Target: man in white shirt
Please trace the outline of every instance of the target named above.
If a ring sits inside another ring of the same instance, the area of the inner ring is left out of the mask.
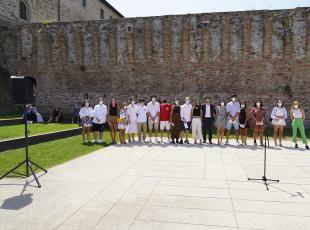
[[[155,132],[156,142],[158,143],[157,137],[158,137],[159,118],[160,112],[160,105],[157,101],[156,103],[156,97],[157,96],[153,95],[151,97],[151,103],[150,101],[147,105],[148,126],[149,130],[149,135],[150,143],[152,143],[152,132],[154,126]]]
[[[231,132],[232,127],[234,127],[236,137],[236,141],[239,145],[239,123],[240,105],[237,101],[237,95],[233,94],[231,97],[231,102],[227,103],[226,107],[227,115],[227,123],[226,127],[227,131],[226,136],[226,145],[229,144],[230,130]]]
[[[183,144],[184,132],[185,132],[185,141],[184,143],[189,144],[188,137],[189,131],[191,130],[192,112],[192,106],[190,103],[190,99],[191,98],[187,97],[185,99],[185,105],[184,103],[181,107],[180,113],[181,119],[181,139],[180,144]]]
[[[145,100],[141,98],[140,103],[136,110],[137,115],[137,119],[138,133],[139,142],[144,142],[146,141],[146,137],[147,121],[147,106],[145,106]],[[143,133],[143,141],[141,138],[142,131]]]
[[[107,118],[107,109],[106,105],[104,105],[102,96],[99,99],[99,104],[97,104],[94,108],[94,115],[92,123],[93,123],[93,134],[94,138],[93,143],[103,143],[103,132]],[[98,133],[99,135],[99,140],[98,137]]]

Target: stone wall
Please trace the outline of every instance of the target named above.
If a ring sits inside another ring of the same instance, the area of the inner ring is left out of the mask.
[[[104,19],[110,19],[110,17],[117,18],[121,17],[113,11],[100,0],[88,0],[85,8],[81,4],[81,0],[60,0],[60,17],[61,21],[66,22],[76,21],[95,20],[100,20],[100,9],[103,9],[105,13],[104,15]],[[58,21],[58,0],[20,0],[28,6],[29,10],[29,22],[34,23],[38,23],[47,20],[54,21]],[[1,20],[6,21],[11,21],[19,23],[24,23],[28,22],[19,18],[19,0],[0,0],[0,27],[1,25]]]
[[[269,111],[279,98],[283,98],[287,108],[297,98],[310,112],[310,58],[309,7],[289,10],[236,12],[121,19],[115,20],[52,24],[46,26],[35,24],[22,27],[1,34],[1,41],[6,68],[13,74],[34,76],[37,80],[37,103],[40,109],[47,111],[57,104],[67,111],[77,102],[81,100],[84,92],[88,92],[92,101],[99,96],[104,96],[108,102],[114,96],[121,102],[132,96],[147,98],[152,94],[172,100],[189,96],[195,99],[200,99],[206,95],[211,95],[215,103],[221,98],[229,99],[230,94],[237,93],[240,99],[246,99],[251,106],[256,98],[261,98]],[[306,112],[309,119],[310,113]]]

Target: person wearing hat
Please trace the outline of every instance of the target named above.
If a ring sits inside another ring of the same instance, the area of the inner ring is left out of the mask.
[[[181,125],[181,139],[180,144],[183,144],[184,132],[185,134],[185,139],[184,143],[189,144],[188,138],[189,134],[190,129],[191,130],[192,112],[192,106],[190,103],[190,99],[191,98],[187,97],[185,99],[185,105],[184,103],[181,107],[181,111],[180,112],[182,124]]]
[[[206,136],[208,132],[208,138],[209,144],[212,144],[212,127],[216,114],[216,110],[214,105],[212,104],[211,103],[211,99],[210,97],[206,97],[205,99],[206,103],[202,105],[201,110],[202,110],[202,114],[203,128],[202,126],[203,140],[205,144],[206,142]]]
[[[140,103],[136,110],[137,116],[138,134],[139,142],[146,142],[146,138],[147,120],[147,106],[145,106],[145,100],[141,98]],[[143,140],[141,137],[142,135],[142,131],[143,133]]]
[[[160,105],[156,100],[156,96],[154,95],[151,96],[151,100],[147,105],[147,113],[148,119],[149,137],[149,143],[152,143],[152,135],[153,127],[155,130],[155,134],[156,142],[159,143],[157,138],[158,136],[159,121],[160,111]]]
[[[305,118],[305,114],[304,110],[301,106],[298,101],[294,101],[291,108],[290,112],[290,116],[292,121],[293,137],[293,141],[295,144],[295,148],[298,148],[297,139],[297,132],[299,128],[299,130],[301,135],[302,141],[305,145],[305,149],[309,149],[309,147],[307,143],[307,138],[305,133],[304,122]]]
[[[226,105],[227,119],[226,130],[227,128],[226,139],[227,137],[225,145],[229,144],[230,133],[233,126],[235,133],[236,137],[236,141],[239,145],[239,116],[241,108],[240,104],[237,101],[237,96],[238,95],[234,94],[232,95],[231,96],[231,101]]]

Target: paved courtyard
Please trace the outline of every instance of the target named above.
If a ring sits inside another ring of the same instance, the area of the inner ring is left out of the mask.
[[[266,191],[265,185],[255,182],[248,182],[247,177],[261,177],[263,172],[263,148],[237,147],[233,142],[229,147],[189,145],[175,146],[165,144],[159,145],[142,145],[112,146],[50,169],[48,173],[39,177],[43,188],[37,189],[34,182],[28,184],[22,179],[7,179],[0,181],[0,230],[17,229],[46,230],[50,229],[65,230],[75,229],[96,230],[230,230],[237,229],[310,230],[310,152],[302,149],[295,150],[290,142],[285,142],[286,148],[272,147],[268,149],[268,158],[267,177],[274,179],[280,179],[280,183],[270,184],[270,191]]]

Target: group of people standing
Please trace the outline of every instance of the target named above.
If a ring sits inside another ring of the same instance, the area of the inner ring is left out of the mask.
[[[197,100],[193,104],[188,96],[185,99],[185,103],[181,105],[177,99],[172,105],[165,100],[158,102],[156,95],[151,95],[151,101],[147,103],[142,98],[137,104],[134,98],[131,98],[129,103],[124,102],[119,109],[116,99],[112,99],[108,107],[103,102],[103,98],[99,98],[99,103],[92,109],[89,101],[85,100],[79,113],[81,121],[83,142],[86,143],[90,140],[90,133],[91,127],[94,134],[94,143],[103,143],[103,130],[107,121],[110,129],[112,144],[116,144],[116,134],[119,129],[120,144],[126,144],[125,133],[128,137],[128,142],[136,142],[135,135],[138,135],[138,142],[153,143],[153,130],[155,131],[155,143],[165,142],[163,140],[164,131],[167,131],[168,143],[189,144],[189,132],[192,131],[192,136],[195,144],[207,143],[212,144],[212,131],[214,124],[217,129],[217,145],[229,144],[231,131],[234,128],[237,144],[247,145],[247,140],[248,128],[251,126],[253,130],[254,146],[260,145],[263,146],[263,140],[264,130],[266,126],[266,110],[261,100],[256,100],[250,111],[245,101],[238,102],[237,95],[231,95],[231,101],[226,104],[224,100],[220,100],[218,105],[211,104],[211,97],[206,97],[204,104]],[[274,128],[274,144],[282,147],[283,129],[286,125],[286,121],[288,114],[280,99],[272,111],[270,120]],[[304,127],[305,113],[298,101],[294,101],[290,110],[290,117],[292,121],[293,135],[293,141],[298,149],[297,138],[297,131],[299,130],[306,149],[309,149]],[[225,144],[223,141],[225,133],[226,128],[226,137]],[[148,128],[148,140],[146,139],[147,133]],[[238,140],[240,135],[241,143]],[[160,140],[159,137],[159,129],[160,131]]]

